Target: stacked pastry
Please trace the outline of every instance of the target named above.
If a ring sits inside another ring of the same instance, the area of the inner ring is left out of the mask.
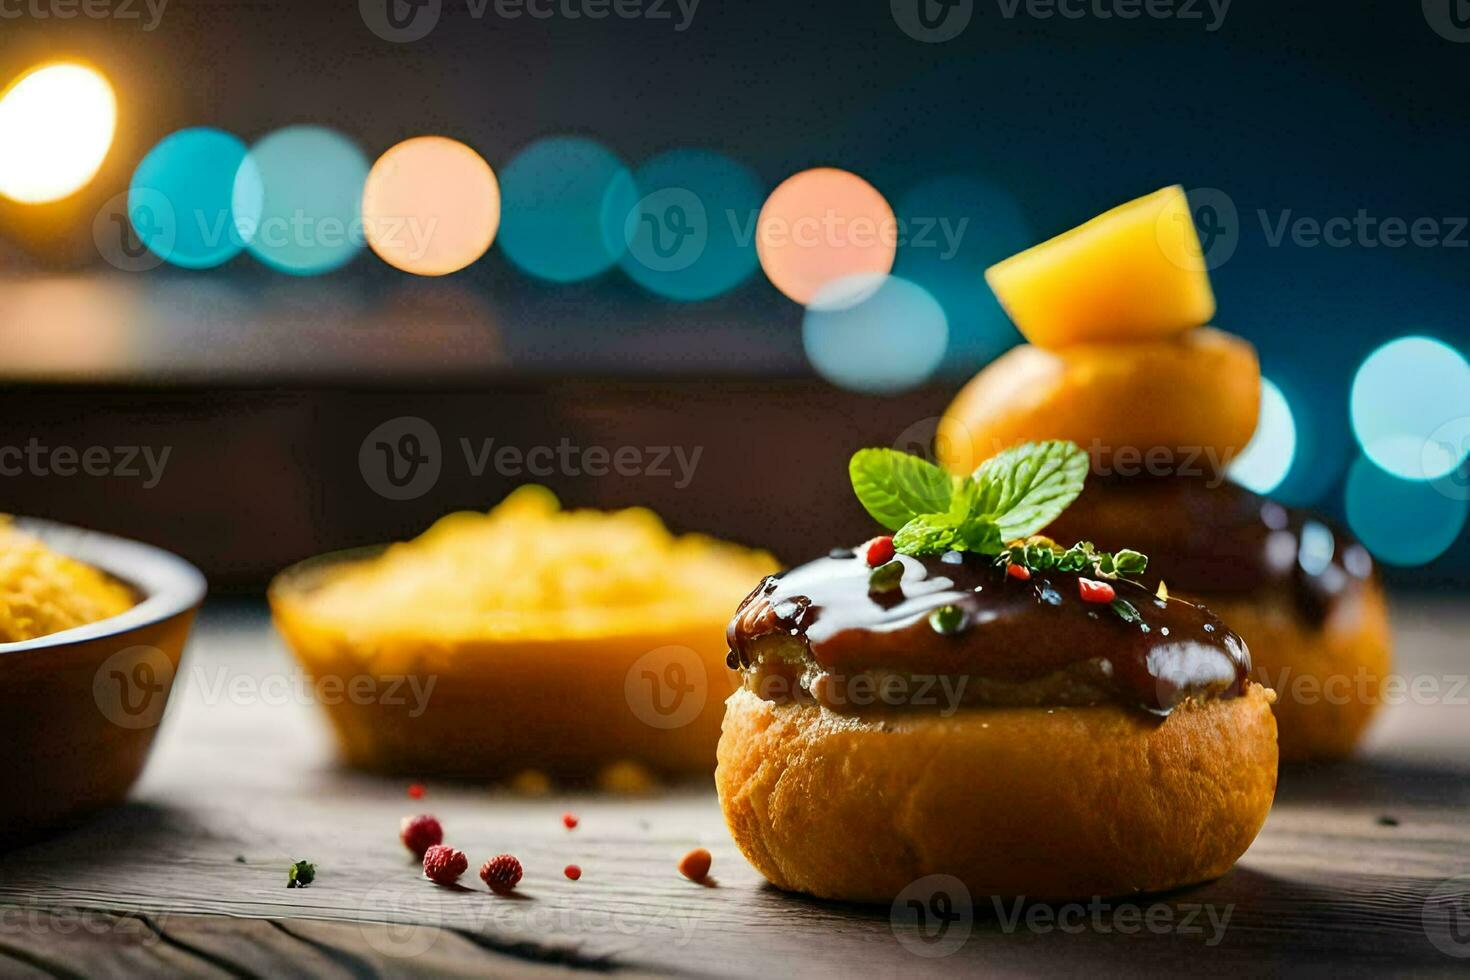
[[[1009,446],[1035,439],[1069,439],[1089,450],[1094,477],[1078,501],[1048,532],[1061,541],[1087,537],[1101,548],[1134,547],[1150,555],[1149,582],[1206,605],[1234,627],[1252,651],[1256,681],[1275,690],[1283,760],[1332,759],[1350,754],[1379,702],[1379,685],[1389,669],[1390,641],[1384,598],[1370,556],[1355,540],[1320,517],[1279,505],[1227,481],[1224,473],[1255,432],[1260,402],[1260,371],[1255,351],[1245,340],[1209,326],[1217,308],[1184,191],[1173,186],[1124,205],[991,268],[986,279],[1027,341],[982,370],[957,396],[941,425],[938,443],[943,463],[960,474]]]

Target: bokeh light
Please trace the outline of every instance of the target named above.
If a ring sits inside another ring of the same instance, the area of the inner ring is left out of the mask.
[[[555,282],[571,282],[590,278],[614,266],[627,246],[620,233],[608,234],[603,216],[608,213],[626,214],[638,201],[631,174],[617,156],[593,140],[579,137],[551,137],[533,142],[518,153],[501,172],[503,214],[499,239],[501,249],[514,264],[531,275]]]
[[[902,235],[894,268],[895,274],[923,286],[943,305],[949,322],[949,342],[944,366],[960,376],[972,374],[1022,339],[984,280],[985,268],[1033,244],[1035,239],[1015,199],[999,185],[972,176],[948,175],[924,181],[900,196],[896,209]]]
[[[1297,447],[1297,430],[1291,407],[1278,387],[1268,379],[1262,377],[1260,406],[1257,428],[1249,444],[1231,463],[1227,474],[1233,481],[1257,493],[1269,494],[1285,480],[1293,465]]]
[[[1336,539],[1331,529],[1321,521],[1308,519],[1304,522],[1301,528],[1297,553],[1297,562],[1300,568],[1310,576],[1326,575],[1336,551]]]
[[[1389,564],[1408,566],[1424,564],[1440,556],[1453,544],[1465,524],[1468,506],[1464,497],[1444,493],[1432,483],[1403,479],[1381,469],[1366,457],[1359,457],[1350,469],[1345,491],[1345,500],[1348,522],[1353,531],[1374,556]]]
[[[233,216],[238,231],[252,254],[274,269],[295,275],[312,275],[331,271],[347,263],[363,245],[360,206],[369,163],[359,149],[344,136],[320,126],[292,126],[273,132],[250,148],[236,175],[232,199]]]
[[[936,299],[920,286],[897,276],[869,276],[859,283],[840,279],[828,285],[806,312],[803,322],[803,341],[807,357],[820,375],[840,387],[861,392],[886,394],[906,390],[927,380],[943,360],[948,334],[945,312]],[[863,297],[854,304],[845,302],[854,295]]]
[[[369,172],[363,193],[362,210],[366,241],[385,262],[404,271],[427,276],[441,276],[460,270],[480,258],[493,242],[500,222],[500,191],[494,172],[480,155],[464,143],[438,136],[420,136],[400,142],[382,155]]]
[[[0,94],[0,195],[28,205],[56,201],[75,193],[95,176],[112,144],[117,122],[116,98],[108,81],[97,70],[77,64],[50,64],[24,74]]]
[[[680,149],[655,156],[638,167],[632,175],[637,200],[632,206],[618,211],[619,195],[609,196],[605,235],[621,238],[627,248],[619,263],[631,278],[650,291],[669,298],[686,301],[705,300],[731,290],[751,275],[758,264],[754,241],[754,222],[764,194],[753,172],[726,156],[706,150]]]
[[[850,303],[861,297],[846,296],[830,288],[839,281],[849,288],[876,286],[893,268],[896,254],[897,220],[884,196],[860,176],[834,168],[817,168],[800,172],[786,179],[771,193],[760,212],[757,233],[759,262],[770,281],[789,298],[808,306],[818,302]]]
[[[246,245],[235,224],[232,202],[236,174],[246,155],[246,145],[232,134],[217,129],[202,127],[179,130],[158,143],[136,167],[130,184],[128,214],[139,239],[160,258],[183,268],[200,269],[216,267],[240,252]]]
[[[1350,399],[1352,428],[1366,456],[1393,475],[1416,480],[1433,480],[1453,470],[1463,458],[1425,450],[1434,434],[1456,420],[1470,417],[1470,364],[1454,349],[1440,341],[1420,335],[1398,338],[1378,348],[1365,360],[1354,378]]]

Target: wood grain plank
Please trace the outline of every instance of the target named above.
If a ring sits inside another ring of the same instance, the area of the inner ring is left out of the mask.
[[[262,978],[341,978],[347,980],[376,977],[512,975],[551,978],[583,975],[580,969],[494,948],[480,937],[448,929],[426,931],[419,927],[366,922],[350,923],[296,919],[272,920],[172,913],[120,914],[77,908],[40,909],[4,906],[0,916],[27,923],[22,935],[10,934],[0,944],[0,976],[71,977],[132,977],[148,973],[205,977]]]

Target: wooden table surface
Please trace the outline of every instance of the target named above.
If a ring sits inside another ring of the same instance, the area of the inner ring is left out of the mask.
[[[1072,906],[1015,906],[980,896],[937,936],[881,909],[842,906],[784,894],[764,884],[729,842],[711,786],[701,784],[642,799],[563,794],[534,799],[491,788],[433,783],[419,804],[406,798],[404,783],[338,770],[319,710],[293,687],[301,680],[258,607],[210,607],[203,615],[148,768],[128,804],[65,834],[0,856],[0,975],[57,977],[173,973],[225,976],[628,973],[728,976],[896,976],[932,971],[1121,974],[1148,972],[1466,973],[1470,958],[1470,686],[1465,683],[1470,614],[1463,604],[1400,602],[1394,607],[1402,674],[1436,679],[1438,694],[1385,708],[1361,761],[1350,765],[1283,771],[1277,803],[1260,837],[1232,872],[1217,882],[1167,895]],[[395,837],[401,815],[433,810],[472,859],[503,851],[516,853],[528,869],[517,899],[437,887],[423,880]],[[714,852],[713,883],[696,886],[674,871],[680,855],[700,844]],[[286,867],[300,857],[317,863],[318,880],[308,889],[285,889]],[[569,808],[582,818],[572,833],[558,819]],[[573,861],[585,869],[577,883],[560,874]]]

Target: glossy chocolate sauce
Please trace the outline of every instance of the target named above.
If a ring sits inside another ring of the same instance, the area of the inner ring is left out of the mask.
[[[1209,600],[1212,595],[1241,595],[1269,591],[1287,597],[1310,623],[1321,625],[1337,603],[1355,595],[1374,575],[1374,563],[1366,550],[1347,533],[1309,512],[1287,508],[1235,485],[1210,486],[1206,480],[1187,477],[1090,478],[1083,493],[1046,532],[1059,541],[1089,540],[1105,551],[1129,547],[1150,556],[1145,585],[1152,588],[1162,579],[1173,593]]]
[[[761,657],[761,639],[783,635],[800,640],[817,671],[840,677],[872,671],[1023,682],[1040,680],[1093,660],[1111,698],[1155,712],[1166,712],[1187,695],[1233,697],[1241,692],[1251,667],[1245,642],[1207,610],[1177,599],[1161,600],[1145,587],[1117,579],[1111,582],[1118,596],[1136,608],[1138,621],[1128,622],[1108,604],[1082,600],[1076,573],[1036,570],[1028,582],[1010,577],[988,557],[954,553],[941,557],[898,557],[905,570],[898,590],[880,593],[869,592],[870,569],[861,558],[828,556],[765,579],[742,604],[727,630],[731,666],[750,670]],[[942,605],[955,605],[965,614],[958,632],[945,636],[930,625],[929,614]]]

